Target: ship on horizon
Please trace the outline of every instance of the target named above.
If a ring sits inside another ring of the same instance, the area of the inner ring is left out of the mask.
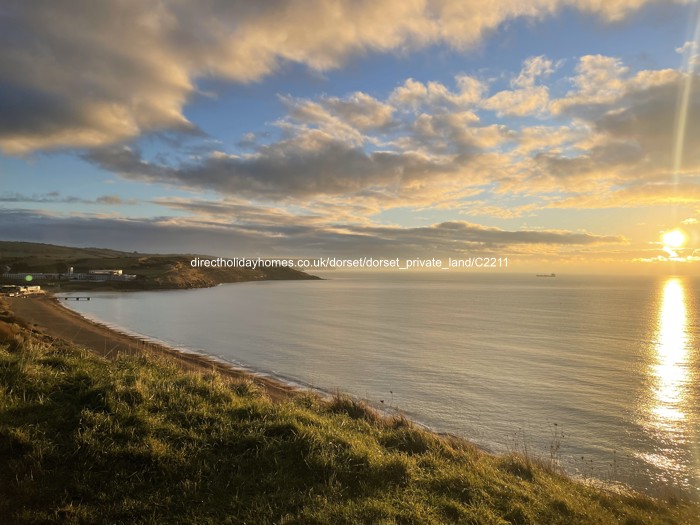
[[[552,274],[537,274],[536,277],[556,277],[556,274],[554,273],[550,273]]]

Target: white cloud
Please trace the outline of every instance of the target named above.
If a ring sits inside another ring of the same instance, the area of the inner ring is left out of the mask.
[[[686,56],[693,56],[697,53],[698,49],[698,43],[694,41],[690,40],[691,41],[686,41],[683,45],[679,47],[675,50],[678,54]]]
[[[671,158],[679,82],[683,74],[669,70],[633,71],[618,58],[594,56],[581,58],[572,82],[577,88],[562,99],[549,100],[545,86],[530,83],[554,67],[545,56],[528,60],[512,82],[526,87],[487,93],[485,83],[468,76],[456,77],[451,89],[442,83],[407,80],[382,99],[358,91],[343,97],[283,98],[288,113],[276,122],[277,133],[267,133],[265,143],[249,136],[244,153],[219,151],[185,162],[145,162],[134,149],[111,148],[86,153],[85,158],[102,168],[132,179],[211,190],[227,197],[237,196],[259,202],[283,202],[330,209],[339,214],[360,216],[398,207],[436,206],[468,210],[469,201],[489,186],[493,202],[478,208],[503,217],[503,202],[514,195],[526,199],[517,213],[532,212],[534,204],[548,208],[551,196],[565,207],[584,206],[623,207],[650,205],[651,194],[640,191],[636,185],[645,184],[664,192],[660,204],[693,203],[697,197],[694,191],[674,197],[673,186],[662,184],[671,179]],[[676,189],[693,185],[700,168],[700,150],[687,148]],[[695,82],[690,100],[686,141],[690,144],[700,136],[700,83]],[[541,124],[481,117],[485,111],[541,117]],[[557,104],[563,109],[553,118],[544,108]],[[602,94],[592,88],[596,81],[602,85]],[[541,88],[545,91],[538,97],[527,97]],[[603,194],[611,196],[604,202],[598,197]]]
[[[393,119],[394,108],[388,104],[383,103],[372,97],[362,92],[357,92],[344,99],[336,97],[331,97],[324,100],[324,105],[349,124],[362,131],[380,129],[391,124]]]
[[[538,116],[545,113],[549,104],[549,91],[547,87],[543,86],[535,86],[511,91],[505,90],[497,93],[480,104],[486,109],[495,111],[499,117],[506,116]]]
[[[482,101],[480,107],[496,112],[499,117],[508,116],[515,116],[519,117],[530,116],[540,117],[547,113],[550,99],[549,90],[546,86],[537,84],[539,80],[544,80],[555,71],[557,67],[551,60],[544,56],[534,56],[524,61],[523,66],[519,74],[511,80],[512,90],[503,90]]]
[[[507,21],[521,17],[540,19],[568,6],[598,14],[605,20],[617,20],[654,0],[490,0],[279,0],[268,2],[213,0],[182,2],[174,0],[108,1],[68,0],[62,2],[6,0],[0,20],[0,107],[4,115],[0,125],[0,149],[14,155],[40,150],[103,146],[137,137],[149,131],[170,130],[197,132],[183,114],[184,105],[197,93],[196,80],[211,76],[238,82],[255,82],[274,72],[285,62],[295,62],[320,71],[340,67],[349,57],[369,53],[395,52],[440,43],[463,49],[477,44]],[[474,104],[480,99],[480,85],[464,78],[455,99],[439,83],[409,84],[396,97],[409,101],[420,97],[458,104]],[[541,64],[534,66],[533,74],[545,74]]]
[[[389,102],[400,108],[413,110],[426,109],[432,110],[439,109],[468,108],[478,104],[487,88],[485,84],[477,79],[466,75],[460,75],[456,77],[457,90],[452,91],[443,84],[433,81],[423,83],[410,78],[406,80],[404,84],[394,89],[389,98]]]
[[[555,71],[555,67],[551,60],[550,60],[544,56],[536,56],[527,59],[524,63],[521,71],[517,77],[513,79],[512,84],[514,87],[527,88],[533,87],[539,78],[545,78],[550,75]]]
[[[552,104],[554,114],[559,113],[571,106],[612,103],[618,99],[624,94],[625,87],[624,76],[630,71],[618,58],[599,55],[588,55],[580,58],[579,63],[576,68],[577,75],[571,80],[577,89],[568,93],[566,97],[557,101]]]

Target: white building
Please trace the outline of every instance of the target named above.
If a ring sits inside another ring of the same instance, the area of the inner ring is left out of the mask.
[[[123,270],[119,269],[100,269],[96,270],[89,270],[88,273],[94,275],[101,275],[118,276],[122,276],[123,272]]]

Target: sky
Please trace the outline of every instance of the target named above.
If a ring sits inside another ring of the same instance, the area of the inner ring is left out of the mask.
[[[0,239],[164,253],[194,253],[230,257],[336,257],[427,258],[508,257],[510,271],[554,271],[622,273],[697,273],[700,257],[700,87],[699,78],[700,4],[695,0],[271,0],[264,2],[209,0],[67,0],[63,2],[5,0],[0,7]]]

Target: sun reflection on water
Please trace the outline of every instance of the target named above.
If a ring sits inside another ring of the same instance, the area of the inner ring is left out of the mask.
[[[688,366],[689,353],[688,315],[683,284],[678,278],[670,278],[664,285],[655,341],[655,361],[652,365],[651,371],[654,382],[652,403],[649,408],[652,416],[652,424],[660,431],[675,433],[680,430],[686,416],[685,409],[687,392],[690,380]]]

